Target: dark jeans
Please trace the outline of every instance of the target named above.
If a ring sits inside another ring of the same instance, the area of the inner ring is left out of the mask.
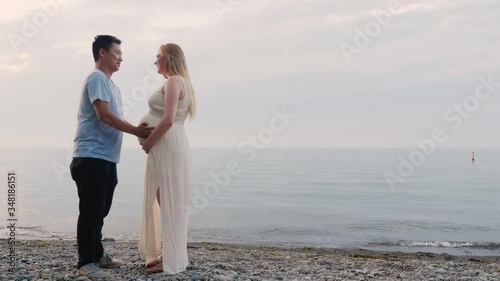
[[[70,166],[71,175],[77,186],[79,199],[79,214],[77,226],[77,240],[79,260],[78,263],[78,268],[90,263],[96,262],[103,257],[104,251],[101,241],[102,235],[103,220],[108,214],[112,204],[114,190],[118,182],[116,164],[105,160],[94,158],[74,158]]]

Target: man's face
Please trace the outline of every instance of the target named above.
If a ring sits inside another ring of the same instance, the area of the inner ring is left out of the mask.
[[[105,50],[104,53],[104,59],[106,63],[107,66],[115,72],[119,70],[121,62],[122,62],[122,55],[121,46],[114,42],[107,52]]]

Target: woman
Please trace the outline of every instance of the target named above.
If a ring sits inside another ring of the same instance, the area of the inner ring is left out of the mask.
[[[193,88],[190,80],[185,57],[183,51],[178,45],[170,43],[160,46],[155,63],[158,69],[158,73],[167,78],[167,82],[148,99],[150,110],[143,118],[141,123],[146,122],[155,128],[148,138],[139,140],[144,151],[148,153],[144,186],[143,214],[139,250],[146,255],[146,265],[151,272],[163,272],[174,274],[184,271],[188,265],[187,248],[188,210],[190,195],[190,177],[191,161],[190,146],[186,136],[183,124],[188,115],[193,119],[196,106]],[[161,240],[163,244],[163,251],[160,242],[159,224],[161,228]],[[158,210],[160,210],[161,223],[158,220]]]

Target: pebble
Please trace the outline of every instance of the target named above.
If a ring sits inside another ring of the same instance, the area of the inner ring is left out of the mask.
[[[174,275],[152,274],[139,265],[143,258],[137,250],[138,242],[118,242],[110,240],[104,244],[107,253],[125,261],[128,264],[117,269],[104,269],[114,276],[114,280],[135,280],[139,281],[180,280],[200,281],[231,280],[243,280],[247,281],[262,280],[409,280],[417,281],[430,280],[500,280],[500,257],[479,257],[442,255],[415,253],[384,252],[350,249],[330,249],[270,247],[205,243],[190,243],[188,249],[190,265],[186,271]],[[19,241],[16,249],[18,258],[17,272],[9,274],[7,262],[0,263],[0,280],[32,281],[45,280],[67,281],[75,279],[77,256],[75,241],[31,241]],[[75,280],[89,280],[83,276]],[[6,240],[0,240],[3,248]],[[64,256],[59,255],[64,252]]]

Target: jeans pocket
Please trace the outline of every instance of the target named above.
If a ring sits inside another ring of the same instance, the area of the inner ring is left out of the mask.
[[[72,162],[70,164],[70,172],[71,176],[74,181],[77,181],[78,179],[77,174],[78,176],[78,169],[82,161],[82,159],[77,158],[73,158]]]

